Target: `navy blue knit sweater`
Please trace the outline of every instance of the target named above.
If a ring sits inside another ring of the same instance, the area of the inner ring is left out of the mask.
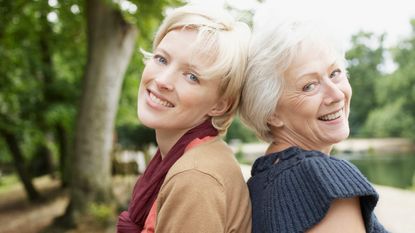
[[[252,227],[253,233],[297,233],[304,232],[320,222],[324,217],[334,199],[354,197],[359,196],[362,213],[367,233],[380,233],[387,232],[379,222],[373,212],[378,200],[378,195],[366,178],[361,174],[355,166],[346,161],[334,158],[317,151],[306,151],[294,146],[283,151],[261,157],[256,160],[252,169],[252,176],[248,182],[252,202],[253,218]]]

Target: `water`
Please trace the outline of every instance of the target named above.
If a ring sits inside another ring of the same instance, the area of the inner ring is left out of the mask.
[[[338,155],[334,157],[345,159],[356,165],[359,169],[372,183],[382,185],[391,186],[399,188],[408,189],[415,188],[415,154],[346,154]]]

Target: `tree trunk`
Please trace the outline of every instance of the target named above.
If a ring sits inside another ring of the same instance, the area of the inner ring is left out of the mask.
[[[3,136],[8,146],[12,156],[14,165],[17,171],[19,177],[23,185],[27,195],[30,201],[35,201],[40,199],[40,196],[38,192],[35,188],[32,182],[30,175],[25,166],[25,162],[19,146],[15,135],[9,132],[4,131],[0,131]]]
[[[88,47],[88,58],[83,83],[81,101],[76,124],[74,155],[71,161],[71,186],[70,196],[71,200],[66,212],[75,224],[80,221],[89,203],[95,202],[102,203],[112,203],[111,182],[111,162],[110,153],[112,149],[114,125],[123,78],[133,52],[137,33],[135,26],[128,24],[123,18],[120,12],[108,5],[106,0],[86,0]]]
[[[59,148],[59,171],[61,178],[61,183],[62,187],[67,187],[69,183],[70,175],[70,167],[68,167],[69,160],[68,159],[68,140],[67,133],[63,125],[62,124],[58,124],[55,126],[56,130],[57,137]]]

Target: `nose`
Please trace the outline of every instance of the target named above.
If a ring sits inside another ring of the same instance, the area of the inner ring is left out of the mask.
[[[327,105],[329,105],[333,103],[337,103],[343,100],[345,96],[341,88],[340,87],[341,84],[337,84],[330,81],[327,81],[325,87],[325,94],[324,103]]]
[[[158,73],[157,77],[155,78],[155,82],[158,89],[161,90],[170,91],[174,89],[174,72],[173,72],[169,69],[167,69],[162,72]]]

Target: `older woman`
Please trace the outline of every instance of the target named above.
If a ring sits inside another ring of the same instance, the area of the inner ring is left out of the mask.
[[[329,35],[330,31],[322,29],[312,22],[297,20],[274,21],[268,23],[266,28],[255,31],[250,50],[246,82],[243,89],[240,112],[243,122],[257,133],[258,137],[270,143],[266,155],[257,159],[252,168],[252,176],[248,182],[253,210],[253,233],[264,232],[268,233],[279,232],[289,233],[306,232],[387,232],[377,220],[373,212],[378,200],[378,194],[364,176],[351,163],[328,156],[334,144],[346,139],[349,134],[348,118],[352,93],[345,68],[344,54]]]
[[[171,232],[180,233],[201,232],[208,233],[231,232],[246,233],[251,232],[251,208],[248,191],[239,166],[230,149],[220,138],[220,134],[224,134],[229,126],[238,105],[245,72],[250,34],[250,29],[246,24],[236,21],[226,13],[220,10],[190,6],[186,6],[174,10],[166,17],[155,36],[152,53],[148,53],[138,93],[138,115],[141,123],[155,130],[158,150],[145,171],[135,185],[129,208],[120,215],[116,231],[120,233],[162,233]]]

